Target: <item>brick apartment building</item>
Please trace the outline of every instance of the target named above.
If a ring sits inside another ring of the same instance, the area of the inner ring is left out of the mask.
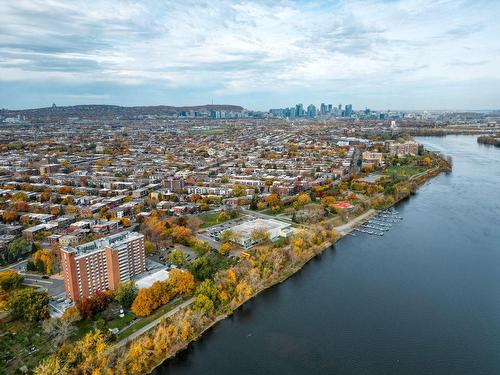
[[[61,247],[61,262],[64,278],[65,290],[69,299],[74,301],[87,298],[98,291],[115,290],[120,282],[129,280],[134,276],[143,272],[145,268],[144,236],[136,232],[123,231],[85,244],[74,247]]]

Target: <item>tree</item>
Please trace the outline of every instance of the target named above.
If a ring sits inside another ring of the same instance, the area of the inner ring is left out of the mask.
[[[125,217],[120,220],[121,224],[126,228],[131,226],[131,221],[130,219]]]
[[[190,229],[183,226],[180,226],[176,225],[172,227],[171,234],[175,242],[180,243],[185,243],[187,239],[191,236],[192,233]]]
[[[249,208],[252,210],[257,210],[258,208],[258,204],[259,202],[257,194],[254,194],[252,197]]]
[[[214,285],[213,281],[209,279],[206,279],[200,283],[196,289],[195,294],[197,295],[201,294],[206,296],[210,299],[215,302],[217,299],[218,290],[217,289]]]
[[[223,243],[234,241],[235,234],[233,230],[229,229],[222,231],[219,238],[219,240]]]
[[[270,207],[278,206],[282,203],[281,202],[279,195],[275,193],[272,193],[264,198],[264,201],[269,204],[267,205]]]
[[[63,365],[60,359],[55,355],[51,355],[44,360],[35,368],[34,373],[36,375],[44,375],[63,374],[68,372],[69,370],[67,367]]]
[[[266,229],[262,228],[256,228],[254,229],[253,229],[250,235],[252,241],[256,243],[268,242],[270,240],[270,236],[268,231]]]
[[[70,337],[74,333],[76,329],[74,325],[74,321],[66,319],[60,318],[49,318],[51,319],[43,320],[42,327],[45,333],[49,336],[57,348]]]
[[[77,307],[75,306],[71,306],[65,310],[61,318],[69,321],[76,322],[81,320],[81,316]]]
[[[184,252],[180,250],[174,250],[168,255],[168,259],[170,262],[179,266],[184,266],[188,263]]]
[[[296,202],[298,207],[296,208],[302,207],[311,202],[311,199],[309,194],[307,193],[302,193],[298,195]]]
[[[208,297],[202,294],[198,294],[195,298],[194,304],[193,307],[195,310],[202,311],[206,314],[209,315],[214,311],[214,304],[212,300]]]
[[[7,269],[7,270],[0,272],[0,289],[6,291],[20,287],[23,280],[23,277],[15,271],[10,269]]]
[[[146,240],[145,240],[144,244],[145,254],[149,256],[155,252],[155,246],[152,241]]]
[[[51,215],[58,216],[60,215],[61,211],[58,207],[54,206],[52,207],[51,207],[50,211]]]
[[[47,292],[33,289],[34,288],[26,288],[13,291],[9,296],[7,307],[9,308],[13,317],[17,319],[23,319],[32,322],[39,321],[45,319],[49,316],[49,307],[48,309],[49,298]]]
[[[232,245],[228,242],[226,242],[222,244],[219,249],[219,253],[225,256],[226,255],[232,250]]]
[[[217,218],[217,222],[220,223],[226,221],[230,219],[230,215],[228,214],[223,210],[221,210]]]
[[[136,297],[138,292],[138,288],[133,280],[124,282],[120,282],[115,292],[115,300],[121,305],[125,308],[130,308]]]
[[[170,287],[170,289],[175,295],[188,296],[192,294],[194,290],[195,286],[195,281],[193,275],[188,271],[184,271],[175,269],[170,272],[167,282]]]
[[[16,212],[8,211],[6,212],[4,212],[2,216],[2,220],[6,223],[10,223],[17,219],[17,214]]]
[[[25,238],[21,237],[16,239],[9,244],[7,248],[7,260],[10,261],[16,260],[31,250],[31,245],[29,241]]]
[[[425,156],[422,160],[422,165],[426,167],[428,167],[432,166],[433,162],[431,158],[429,156]]]
[[[193,245],[192,243],[192,247],[194,251],[195,251],[198,256],[202,256],[211,250],[212,247],[211,246],[209,242],[205,241],[195,240]]]
[[[110,293],[102,291],[98,291],[88,298],[81,300],[77,300],[76,306],[82,318],[91,318],[97,313],[105,310],[112,299]]]
[[[22,202],[26,201],[27,197],[26,193],[22,192],[17,192],[12,195],[12,200],[18,202]]]
[[[138,316],[149,316],[153,312],[155,304],[154,298],[152,293],[149,288],[143,288],[145,289],[140,289],[138,293],[131,306],[131,309],[134,314]]]
[[[297,213],[297,219],[302,222],[312,223],[316,223],[321,220],[324,216],[325,211],[323,206],[311,203],[305,206],[302,210]]]
[[[194,233],[198,231],[202,223],[202,220],[195,216],[190,216],[187,220],[187,227]]]
[[[55,258],[53,254],[47,248],[42,250],[37,250],[33,255],[32,260],[35,266],[35,270],[41,273],[52,274]]]

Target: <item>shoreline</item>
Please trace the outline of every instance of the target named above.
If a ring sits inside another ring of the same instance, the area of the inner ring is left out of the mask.
[[[315,246],[316,251],[302,263],[295,266],[289,271],[279,277],[275,280],[256,291],[247,299],[237,305],[229,312],[217,316],[211,321],[198,333],[188,341],[178,348],[172,354],[165,357],[161,362],[156,364],[147,371],[151,373],[167,361],[173,358],[183,351],[187,349],[191,343],[197,341],[208,331],[218,323],[234,313],[243,305],[257,296],[263,291],[271,288],[282,283],[291,277],[300,270],[315,257],[321,254],[327,249],[332,247],[338,241],[347,235],[358,226],[363,224],[376,214],[383,210],[377,210],[372,208],[356,217],[347,223],[334,228],[335,232],[340,236],[331,241],[326,241],[319,245]],[[442,172],[447,172],[442,168],[436,167],[428,170],[418,175],[413,176],[408,180],[417,183],[418,188],[434,177],[438,176]],[[400,197],[384,209],[394,206],[399,202],[410,197],[415,192],[411,192],[410,194]]]

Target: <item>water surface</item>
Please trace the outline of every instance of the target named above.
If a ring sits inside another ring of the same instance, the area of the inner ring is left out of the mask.
[[[195,374],[288,374],[411,375],[442,374],[500,375],[500,149],[476,144],[476,136],[448,136],[439,138],[423,137],[418,141],[453,156],[454,169],[451,174],[439,176],[421,188],[416,195],[395,207],[405,219],[382,237],[364,235],[353,237],[348,236],[305,266],[303,270],[284,283],[262,293],[174,359],[163,364],[155,373],[180,375]]]

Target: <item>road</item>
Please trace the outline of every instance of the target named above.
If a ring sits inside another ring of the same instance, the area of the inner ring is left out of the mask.
[[[15,270],[17,272],[22,272],[25,270],[28,259],[26,259],[19,262],[10,265],[0,269],[0,272],[9,269]]]
[[[154,327],[160,323],[162,319],[167,318],[173,315],[182,309],[190,305],[194,302],[194,297],[184,302],[175,308],[171,310],[135,332],[130,335],[124,339],[120,341],[115,344],[115,348],[119,348],[125,345],[136,338],[140,336]]]
[[[61,295],[64,293],[64,281],[61,279],[52,278],[44,279],[41,275],[30,273],[20,273],[24,277],[23,284],[24,285],[41,288],[47,290],[49,296],[53,297]]]

